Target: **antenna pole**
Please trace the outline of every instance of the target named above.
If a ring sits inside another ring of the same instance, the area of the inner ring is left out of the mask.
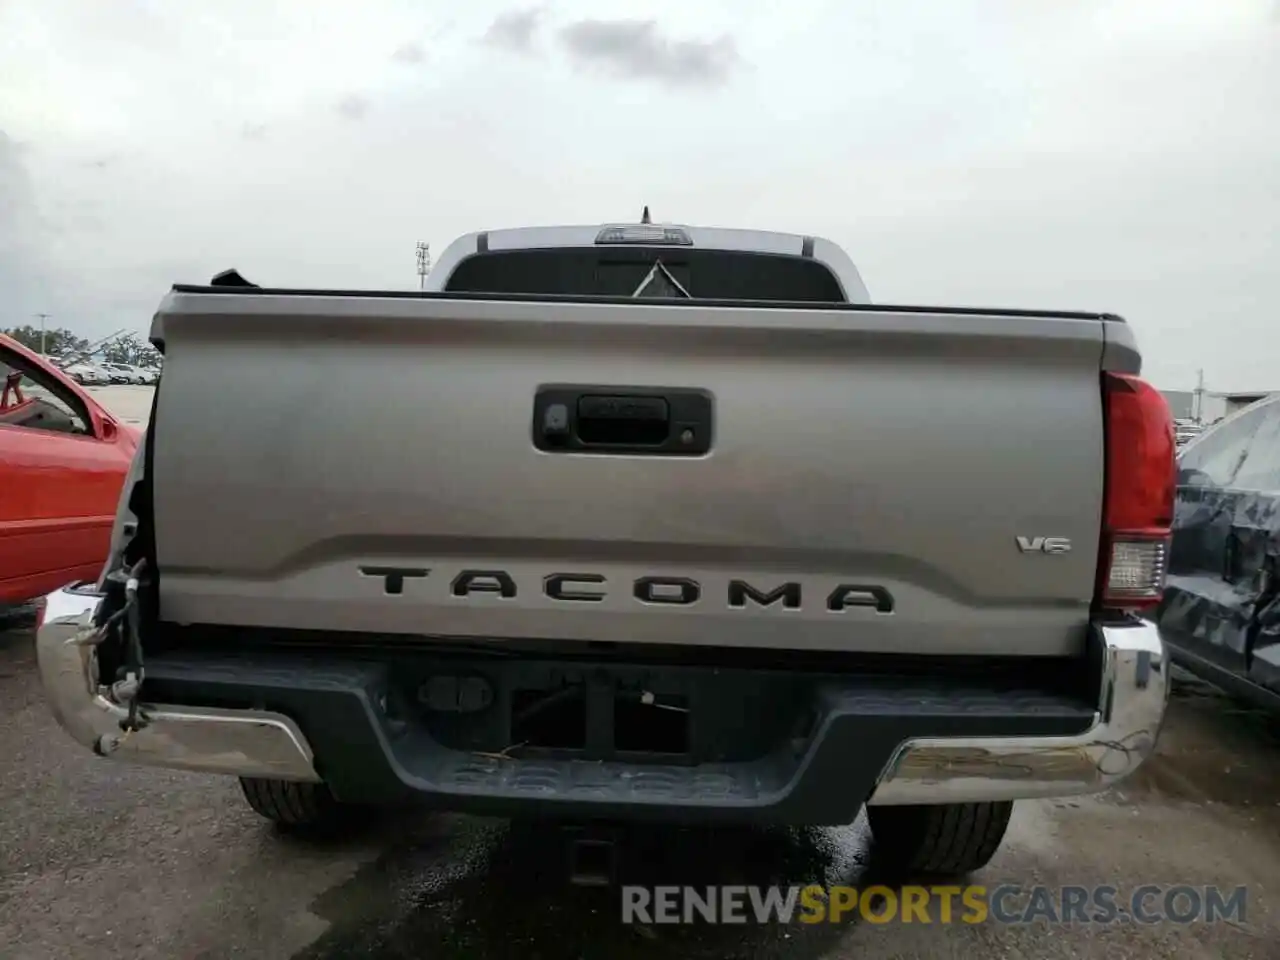
[[[416,244],[416,250],[417,272],[419,276],[419,287],[420,291],[424,289],[425,285],[425,277],[430,272],[431,266],[431,259],[429,249],[429,243],[420,241]]]

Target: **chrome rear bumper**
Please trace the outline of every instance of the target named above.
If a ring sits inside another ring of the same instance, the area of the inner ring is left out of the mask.
[[[95,646],[77,642],[91,626],[93,614],[101,598],[90,585],[83,588],[65,588],[46,597],[41,604],[37,637],[37,656],[42,683],[53,714],[67,734],[99,755],[151,766],[243,776],[319,782],[311,748],[295,723],[288,717],[271,712],[156,705],[142,707],[147,725],[126,736],[120,724],[128,716],[125,708],[111,701],[99,681]]]
[[[882,774],[868,803],[883,805],[974,802],[1062,796],[1101,791],[1132,773],[1154,751],[1169,692],[1169,665],[1157,626],[1137,621],[1129,626],[1095,626],[1102,674],[1101,695],[1093,725],[1083,734],[1062,737],[938,738],[909,740],[901,745]],[[77,741],[101,755],[146,765],[242,776],[319,782],[312,749],[298,725],[286,715],[271,712],[147,704],[142,708],[148,723],[125,738],[120,725],[127,711],[108,696],[97,675],[96,646],[82,642],[100,598],[91,587],[63,589],[44,599],[37,639],[39,671],[51,709],[61,726]]]
[[[1169,663],[1158,627],[1144,620],[1121,626],[1094,626],[1101,651],[1101,695],[1093,725],[1081,735],[1065,737],[985,738],[966,739],[946,738],[918,739],[903,744],[883,775],[868,803],[883,805],[929,804],[1010,800],[1098,793],[1130,775],[1154,752],[1170,692]]]

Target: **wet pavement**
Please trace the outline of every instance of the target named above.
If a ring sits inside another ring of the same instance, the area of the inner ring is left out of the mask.
[[[1019,804],[1004,848],[974,883],[1115,885],[1126,891],[1145,883],[1248,886],[1244,923],[1077,926],[890,923],[659,926],[623,925],[617,891],[567,886],[565,852],[555,832],[541,825],[412,812],[393,814],[342,841],[303,841],[280,834],[246,808],[233,780],[125,767],[94,757],[71,743],[53,723],[38,688],[29,625],[20,617],[0,623],[0,695],[8,717],[0,729],[0,956],[17,960],[93,958],[290,958],[294,960],[558,958],[791,958],[1126,957],[1272,960],[1280,955],[1280,779],[1280,724],[1236,704],[1197,681],[1180,682],[1158,756],[1123,788],[1101,797]],[[862,820],[843,830],[787,831],[645,829],[623,834],[622,880],[645,884],[867,884],[875,875]]]

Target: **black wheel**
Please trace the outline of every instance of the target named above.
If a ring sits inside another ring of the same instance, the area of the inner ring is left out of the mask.
[[[936,805],[873,806],[866,808],[874,841],[873,856],[885,870],[901,876],[962,876],[982,868],[990,862],[1004,838],[1013,808],[1013,802],[1000,802]]]
[[[354,825],[359,819],[360,808],[339,804],[325,784],[242,777],[240,783],[247,802],[255,812],[283,828],[296,832],[327,833]]]

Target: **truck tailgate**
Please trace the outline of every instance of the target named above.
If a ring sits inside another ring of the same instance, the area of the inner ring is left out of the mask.
[[[1104,343],[1103,321],[1086,316],[882,308],[820,309],[178,289],[167,296],[152,327],[167,356],[153,424],[151,469],[161,617],[165,621],[496,640],[523,638],[915,653],[1061,655],[1081,649],[1095,583],[1104,479],[1104,438],[1099,379]],[[711,397],[710,451],[697,457],[548,452],[534,446],[534,395],[547,384],[583,385],[619,393],[642,387],[699,389]]]

